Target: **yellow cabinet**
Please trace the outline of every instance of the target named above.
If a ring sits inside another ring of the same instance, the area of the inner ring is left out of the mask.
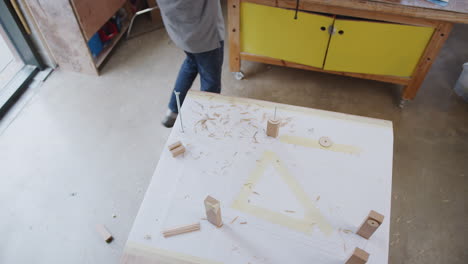
[[[412,76],[414,70],[418,62],[433,34],[435,28],[367,21],[336,19],[334,25],[334,33],[331,38],[324,69],[334,71],[397,76],[408,77]]]
[[[286,61],[322,68],[326,54],[328,44],[330,37],[328,29],[333,23],[333,17],[302,12],[299,12],[297,21],[294,17],[295,11],[250,3],[246,2],[242,2],[241,6],[240,27],[240,34],[241,52],[265,56]]]

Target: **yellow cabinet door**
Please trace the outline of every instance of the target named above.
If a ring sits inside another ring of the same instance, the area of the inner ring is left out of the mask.
[[[335,33],[331,38],[325,63],[325,70],[359,73],[398,76],[407,77],[411,76],[434,32],[434,28],[427,27],[411,26],[379,22],[360,21],[340,19],[336,19],[334,25],[335,29]]]
[[[241,6],[240,25],[240,35],[241,51],[252,54],[265,56],[295,63],[322,68],[330,36],[328,32],[328,27],[333,24],[333,18],[309,13],[299,12],[298,19],[294,19],[295,11],[250,3],[246,2],[242,2]]]

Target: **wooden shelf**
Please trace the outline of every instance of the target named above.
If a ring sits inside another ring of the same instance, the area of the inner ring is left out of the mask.
[[[107,44],[98,56],[94,58],[94,61],[96,68],[99,68],[103,63],[114,48],[118,43],[122,37],[126,35],[129,25],[129,21],[127,21],[122,25],[121,30],[117,36],[111,40],[111,42]]]

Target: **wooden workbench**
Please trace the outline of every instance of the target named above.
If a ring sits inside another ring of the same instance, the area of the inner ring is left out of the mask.
[[[392,123],[388,121],[242,98],[230,97],[207,93],[190,91],[186,98],[182,108],[184,132],[180,130],[180,118],[176,123],[169,137],[130,233],[122,257],[122,264],[199,264],[280,263],[307,264],[312,263],[331,264],[344,263],[356,246],[370,253],[369,264],[387,264],[389,250],[393,147],[393,134]],[[354,233],[371,210],[376,210],[385,216],[383,223],[368,241]],[[206,221],[204,199],[209,194],[220,201],[223,226],[218,228]],[[202,228],[195,232],[164,238],[161,233],[165,229],[199,222]],[[275,107],[281,125],[278,138],[268,137],[265,132],[267,119],[273,117]],[[166,146],[180,140],[187,151],[174,159]],[[319,145],[319,138],[328,136],[334,144],[326,148]]]
[[[296,0],[229,0],[228,8],[229,24],[230,70],[236,74],[236,78],[242,79],[241,61],[245,60],[367,79],[399,84],[404,86],[401,103],[414,99],[432,64],[449,35],[454,23],[468,23],[468,0],[450,0],[449,5],[442,7],[424,0],[299,0],[298,20],[294,19]]]

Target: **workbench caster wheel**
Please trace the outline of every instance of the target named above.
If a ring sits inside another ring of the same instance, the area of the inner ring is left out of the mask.
[[[243,80],[244,78],[244,74],[241,72],[235,72],[234,75],[235,79],[238,80]]]
[[[405,99],[401,99],[399,105],[399,107],[403,109],[407,104],[409,101],[410,100]]]

